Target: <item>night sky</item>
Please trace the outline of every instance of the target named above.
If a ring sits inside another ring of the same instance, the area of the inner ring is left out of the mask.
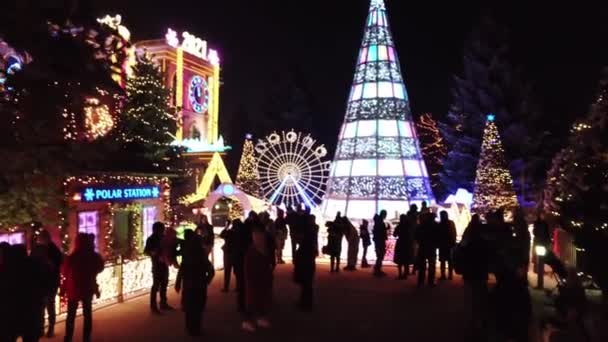
[[[220,117],[220,131],[236,149],[228,155],[231,172],[235,172],[244,133],[249,129],[259,138],[277,127],[261,127],[250,122],[263,115],[268,105],[288,84],[303,90],[312,122],[311,133],[333,150],[342,120],[368,7],[370,0],[246,1],[225,0],[217,1],[146,1],[104,0],[95,6],[100,13],[120,13],[133,35],[133,40],[161,38],[169,26],[179,31],[186,30],[208,41],[210,47],[218,49],[222,60],[222,79]],[[483,14],[491,14],[510,31],[511,62],[522,68],[524,77],[533,83],[536,95],[546,114],[547,120],[559,120],[566,129],[574,118],[583,115],[593,97],[601,67],[608,64],[608,10],[602,8],[570,2],[561,8],[554,2],[549,6],[534,5],[481,7],[472,3],[456,2],[446,6],[435,1],[427,5],[413,5],[411,1],[385,0],[414,115],[430,112],[441,119],[449,107],[451,75],[460,72],[464,42]],[[293,122],[283,122],[281,129],[300,124],[299,120]]]

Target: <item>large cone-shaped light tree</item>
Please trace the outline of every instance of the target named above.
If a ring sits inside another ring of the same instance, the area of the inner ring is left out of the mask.
[[[434,202],[434,196],[432,192],[426,167],[423,159],[410,109],[410,100],[407,93],[395,45],[390,30],[387,11],[382,0],[372,0],[371,3],[345,115],[332,165],[323,207],[324,217],[334,217],[338,211],[354,219],[371,219],[379,210],[386,210],[391,218],[408,210],[409,205],[415,203],[419,204],[423,201]]]
[[[517,198],[513,186],[513,180],[508,168],[499,134],[498,129],[494,121],[494,115],[490,114],[487,118],[482,144],[480,158],[477,166],[472,208],[474,212],[481,214],[485,214],[493,210],[502,209],[514,209],[518,204]]]

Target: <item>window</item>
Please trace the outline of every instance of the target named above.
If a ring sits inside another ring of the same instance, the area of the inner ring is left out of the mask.
[[[403,167],[400,159],[382,159],[378,161],[378,172],[380,176],[403,176]]]
[[[361,99],[362,93],[362,86],[363,85],[359,84],[355,86],[354,86],[351,100],[354,101]]]
[[[367,53],[367,47],[365,48],[363,48],[360,55],[359,62],[360,64],[365,62],[366,61]]]
[[[394,62],[396,61],[394,48],[392,47],[388,47],[388,57],[390,61]]]
[[[348,206],[346,214],[349,217],[364,217],[370,219],[373,217],[376,212],[376,202],[372,200],[348,200]]]
[[[383,61],[389,60],[388,59],[387,48],[388,47],[384,45],[380,45],[379,47],[378,45],[378,60]]]
[[[152,235],[152,227],[155,222],[156,222],[157,218],[157,208],[153,206],[151,207],[144,207],[142,211],[142,222],[143,236],[144,240],[151,235]]]
[[[377,161],[374,159],[357,159],[353,161],[352,173],[350,174],[353,176],[376,176],[377,172]]]
[[[97,237],[99,233],[99,215],[97,211],[87,211],[85,212],[79,212],[78,215],[79,222],[78,225],[78,232],[81,233],[94,234],[96,238],[95,239],[95,247],[97,251]]]
[[[341,160],[334,163],[335,167],[333,176],[337,177],[348,176],[350,175],[351,168],[352,162],[349,160]]]
[[[410,123],[405,121],[398,121],[398,125],[400,134],[400,136],[405,137],[412,137],[413,135]]]
[[[16,232],[14,233],[0,234],[0,242],[4,242],[8,243],[12,245],[21,244],[25,243],[25,234],[22,232]]]
[[[363,98],[373,98],[377,97],[377,83],[373,82],[375,83],[365,83],[364,85],[363,94]]]
[[[368,54],[367,61],[369,62],[373,62],[377,61],[378,57],[377,59],[378,46],[376,45],[370,45],[368,50]]]
[[[406,174],[406,176],[411,177],[418,177],[423,176],[422,170],[421,169],[420,162],[417,160],[404,160],[404,166]]]
[[[351,122],[346,124],[344,129],[342,138],[352,138],[356,136],[356,134],[357,122]]]
[[[405,92],[403,84],[399,83],[393,83],[394,96],[399,99],[403,99],[407,100],[407,96]]]
[[[359,123],[357,131],[357,137],[365,137],[374,136],[376,135],[377,123],[375,120],[366,120],[362,121],[359,121]]]
[[[379,82],[378,85],[378,96],[381,98],[388,98],[393,97],[393,84],[390,82]]]
[[[395,137],[399,136],[397,121],[393,120],[378,120],[378,126],[379,131],[378,135],[382,137]]]

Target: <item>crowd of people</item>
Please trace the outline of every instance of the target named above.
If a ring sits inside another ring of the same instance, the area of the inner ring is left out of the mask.
[[[80,233],[76,236],[72,252],[65,258],[61,251],[53,242],[48,231],[42,230],[37,235],[30,249],[29,254],[25,244],[10,245],[6,243],[0,243],[0,293],[6,294],[0,306],[0,341],[15,342],[20,336],[24,342],[37,341],[42,337],[53,337],[55,333],[56,311],[56,298],[59,292],[67,301],[67,312],[64,342],[72,342],[75,318],[78,307],[81,303],[84,318],[83,341],[90,341],[92,332],[92,302],[95,295],[99,296],[99,290],[96,280],[97,275],[103,270],[104,264],[100,255],[95,251],[93,234]],[[47,316],[48,322],[44,321]]]
[[[277,264],[285,263],[283,255],[287,237],[291,237],[293,264],[293,281],[301,288],[297,307],[303,311],[312,311],[314,306],[314,281],[319,250],[330,258],[330,272],[356,271],[360,245],[362,249],[360,267],[364,269],[372,267],[368,262],[368,250],[373,240],[376,256],[372,276],[385,277],[383,269],[389,235],[395,236],[393,261],[397,266],[397,280],[403,280],[417,273],[418,287],[435,287],[435,281],[453,280],[453,273],[461,274],[464,280],[466,301],[470,319],[468,341],[487,340],[490,333],[511,341],[527,341],[531,310],[531,303],[527,280],[531,249],[528,226],[521,210],[516,211],[513,222],[507,223],[501,210],[485,215],[485,223],[475,214],[458,244],[456,228],[444,210],[438,216],[423,203],[421,210],[413,203],[406,214],[401,214],[394,228],[387,220],[387,213],[383,210],[373,217],[371,231],[367,220],[362,220],[358,230],[347,217],[338,213],[333,221],[327,223],[327,244],[319,249],[319,227],[314,216],[306,208],[279,210],[274,221],[267,212],[250,212],[244,222],[239,219],[228,222],[219,235],[224,241],[223,250],[224,273],[222,292],[231,292],[231,280],[234,275],[233,290],[237,292],[235,309],[242,317],[241,329],[249,332],[271,327],[270,312],[272,308],[274,271]],[[38,235],[28,254],[25,245],[0,244],[0,293],[12,293],[5,305],[0,305],[0,322],[6,322],[1,341],[15,341],[20,335],[25,342],[39,340],[42,336],[53,337],[56,318],[55,299],[59,291],[67,300],[66,342],[72,340],[77,309],[81,303],[84,318],[83,339],[89,342],[92,331],[92,297],[101,295],[95,279],[104,267],[103,259],[95,250],[93,235],[81,233],[77,235],[71,253],[65,257],[52,241],[49,233],[43,230]],[[184,313],[186,332],[192,336],[199,336],[207,299],[207,289],[216,272],[209,258],[214,246],[215,235],[211,224],[203,217],[195,230],[186,230],[183,239],[178,239],[176,231],[160,222],[154,223],[152,235],[147,238],[144,251],[151,258],[153,283],[150,293],[150,311],[155,314],[175,310],[167,301],[170,267],[178,269],[174,290],[181,294],[181,308]],[[536,243],[549,245],[550,239],[547,224],[540,218],[535,224]],[[346,241],[346,265],[341,268],[342,242]],[[491,291],[488,284],[489,274],[494,274],[496,282]],[[440,269],[438,279],[435,271],[438,255]]]

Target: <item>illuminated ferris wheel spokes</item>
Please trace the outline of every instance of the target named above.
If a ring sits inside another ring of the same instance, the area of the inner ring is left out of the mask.
[[[302,203],[309,207],[314,207],[320,202],[325,190],[325,185],[329,170],[329,162],[322,159],[327,155],[327,151],[323,145],[315,146],[316,141],[308,135],[304,136],[293,131],[274,133],[257,142],[255,149],[259,156],[258,161],[258,170],[264,197],[273,204],[283,204],[287,206],[294,206]]]

